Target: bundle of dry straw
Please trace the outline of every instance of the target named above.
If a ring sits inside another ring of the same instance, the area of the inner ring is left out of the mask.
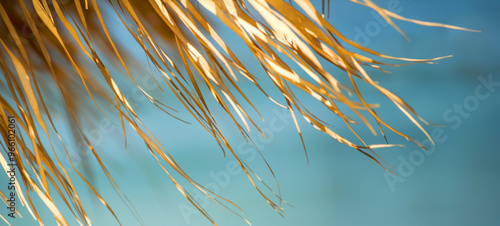
[[[408,104],[372,79],[365,71],[365,67],[401,66],[371,59],[398,60],[408,63],[431,63],[437,59],[411,59],[388,56],[364,47],[346,38],[307,0],[284,1],[280,0],[151,0],[147,1],[131,0],[65,0],[13,0],[0,2],[0,50],[2,75],[0,79],[0,127],[3,152],[0,161],[5,172],[11,169],[11,163],[15,162],[17,169],[15,190],[17,199],[41,225],[42,219],[32,201],[34,193],[53,214],[58,224],[68,225],[68,217],[74,218],[80,225],[90,225],[91,222],[79,197],[73,180],[83,180],[115,217],[115,213],[77,168],[71,166],[79,177],[71,178],[62,162],[70,158],[65,141],[59,134],[55,114],[67,114],[65,122],[73,131],[74,136],[85,141],[105,175],[117,193],[122,194],[83,129],[85,109],[97,107],[99,114],[111,118],[113,114],[102,109],[102,105],[109,105],[116,110],[124,135],[127,124],[145,141],[147,148],[183,195],[214,224],[216,223],[177,180],[185,180],[209,198],[229,209],[241,211],[236,205],[206,189],[187,175],[142,123],[117,81],[125,78],[133,83],[150,102],[170,115],[172,110],[136,83],[138,63],[137,54],[131,54],[129,47],[119,43],[117,35],[110,31],[110,27],[125,29],[142,49],[153,70],[162,77],[156,84],[167,84],[173,94],[198,123],[210,133],[223,150],[233,156],[262,197],[281,215],[283,209],[278,205],[279,195],[271,199],[262,191],[259,177],[238,157],[219,127],[211,111],[215,106],[206,103],[213,97],[246,139],[251,126],[260,129],[242,106],[249,106],[257,111],[250,98],[243,93],[237,83],[237,79],[248,79],[273,102],[290,111],[301,138],[297,116],[301,116],[317,129],[369,157],[386,169],[393,171],[372,149],[393,146],[392,144],[366,144],[351,126],[355,121],[338,107],[345,106],[375,134],[377,129],[384,137],[385,128],[417,144],[415,140],[390,126],[375,113],[376,104],[367,103],[358,89],[357,82],[367,83],[391,100],[408,118],[430,138],[418,121],[424,122]],[[262,87],[255,70],[247,67],[226,44],[228,40],[217,31],[216,25],[227,27],[243,41],[284,98],[279,102]],[[295,93],[299,90],[311,96],[340,118],[360,140],[358,145],[342,137],[300,102]],[[393,20],[401,20],[423,25],[466,30],[457,27],[408,19],[381,8],[369,0],[352,0],[374,10],[393,27],[403,34]],[[9,123],[11,118],[17,119],[15,143],[9,141]],[[345,75],[332,75],[324,68],[330,63],[344,71]],[[351,84],[341,84],[335,77],[348,75]],[[122,24],[113,24],[108,21],[108,13],[119,19]],[[73,216],[61,215],[61,208],[68,208]],[[110,72],[109,68],[118,68],[124,73],[116,75]],[[64,150],[62,155],[54,149],[61,143]],[[181,174],[180,178],[172,176],[172,171]],[[15,153],[9,155],[11,146],[15,146]],[[63,201],[56,204],[53,200],[57,197]],[[359,50],[350,52],[345,46]],[[1,194],[4,201],[8,204],[8,198]],[[291,69],[301,67],[300,73]],[[208,14],[217,19],[206,19]],[[368,120],[376,121],[375,127]]]

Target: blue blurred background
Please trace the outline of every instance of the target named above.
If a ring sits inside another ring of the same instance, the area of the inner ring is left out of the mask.
[[[254,129],[250,132],[275,173],[280,186],[281,197],[291,205],[283,204],[285,218],[278,215],[255,190],[242,172],[233,169],[234,161],[230,156],[224,158],[222,152],[209,134],[198,125],[186,125],[167,116],[153,106],[144,104],[139,112],[147,126],[184,169],[201,184],[212,186],[215,192],[239,205],[246,213],[245,217],[255,226],[352,225],[500,225],[500,130],[500,80],[499,1],[414,1],[406,0],[374,1],[383,7],[390,8],[406,17],[460,26],[481,31],[477,33],[422,26],[400,21],[396,22],[411,40],[410,42],[374,15],[371,10],[351,1],[331,1],[331,22],[347,37],[387,55],[415,58],[428,58],[450,55],[455,57],[440,60],[438,65],[420,64],[397,68],[385,67],[391,74],[370,70],[372,78],[408,102],[429,122],[448,125],[444,127],[423,126],[436,140],[435,148],[431,146],[424,135],[393,105],[369,87],[361,92],[372,102],[382,103],[378,114],[397,128],[427,145],[429,150],[425,151],[386,130],[390,143],[404,143],[407,148],[389,148],[376,150],[382,157],[400,172],[398,177],[389,174],[369,158],[310,127],[304,120],[299,119],[309,157],[308,164],[293,122],[283,111],[256,91],[249,88],[248,94],[259,108],[266,121],[258,123],[270,133],[268,139],[262,139]],[[109,134],[108,140],[97,147],[102,153],[114,178],[140,214],[146,225],[211,225],[204,216],[196,211],[178,191],[148,152],[141,140],[130,131],[127,152],[123,151],[122,139],[118,129]],[[260,158],[228,122],[220,120],[220,124],[242,156],[270,187],[277,190],[273,178]],[[96,168],[93,182],[115,211],[123,225],[139,225],[131,213],[123,204],[102,174]],[[83,190],[82,195],[94,225],[118,225],[113,217],[96,199],[90,198],[90,191]],[[206,203],[207,210],[219,225],[247,225],[244,221],[214,203]],[[336,117],[317,106],[317,112],[333,125],[336,132],[351,139],[356,140]],[[374,137],[362,126],[357,126],[368,143],[384,143],[380,135]],[[24,210],[24,219],[13,221],[14,225],[37,225]],[[244,45],[232,45],[242,58],[250,54]],[[47,225],[55,225],[47,210],[41,210],[41,215],[47,216]],[[181,110],[179,116],[189,119],[188,112]],[[347,81],[344,73],[336,73],[341,81]],[[257,63],[249,60],[248,67],[259,67]],[[494,81],[489,89],[483,85],[489,80]],[[223,35],[232,36],[231,32],[223,31]],[[220,117],[224,113],[215,111]],[[167,102],[173,98],[165,97]],[[249,82],[241,81],[244,86]]]

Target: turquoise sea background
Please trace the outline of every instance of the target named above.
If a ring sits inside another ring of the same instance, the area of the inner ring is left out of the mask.
[[[213,138],[189,117],[187,112],[170,96],[161,100],[173,105],[180,112],[175,115],[194,123],[190,126],[173,119],[146,102],[137,102],[144,123],[190,176],[201,184],[210,186],[217,194],[234,202],[246,212],[245,218],[255,226],[410,225],[500,225],[500,38],[499,20],[500,1],[418,1],[404,0],[374,1],[382,7],[393,8],[403,16],[411,18],[460,26],[482,31],[478,33],[422,26],[400,21],[395,22],[409,37],[408,41],[387,24],[383,23],[366,8],[349,1],[332,1],[330,21],[347,37],[387,55],[414,58],[429,58],[450,55],[455,57],[440,60],[438,64],[419,64],[396,68],[386,67],[392,74],[369,69],[373,79],[405,100],[426,120],[446,127],[423,126],[437,142],[433,148],[427,141],[425,135],[388,101],[368,86],[360,85],[368,101],[382,103],[377,113],[397,128],[427,145],[430,150],[424,151],[385,129],[390,143],[403,143],[406,147],[378,149],[377,153],[400,172],[398,177],[393,176],[367,157],[311,127],[303,119],[299,119],[309,158],[307,163],[302,145],[293,123],[283,110],[267,99],[242,78],[240,82],[261,112],[266,121],[255,120],[268,132],[268,139],[262,139],[253,128],[250,132],[275,174],[280,186],[281,197],[291,205],[283,204],[284,218],[275,212],[251,185],[244,173],[234,168],[234,159],[229,154],[225,157]],[[152,157],[139,137],[128,128],[128,146],[125,152],[120,128],[114,128],[102,138],[106,141],[96,146],[116,181],[140,215],[145,225],[212,225],[203,215],[195,211],[188,201],[181,195]],[[276,184],[263,161],[223,116],[223,111],[215,109],[219,123],[242,157],[270,187],[277,191]],[[116,194],[96,164],[90,163],[94,177],[91,181],[114,210],[123,225],[140,225]],[[82,198],[94,225],[118,225],[115,219],[97,199],[91,198],[90,191],[82,189]],[[242,219],[213,203],[207,203],[206,208],[219,226],[247,225]],[[307,103],[340,134],[357,141],[339,119],[318,105],[311,104]],[[356,127],[369,143],[384,143],[383,136],[373,136],[361,125]],[[23,218],[10,221],[15,225],[38,225],[23,208]],[[234,40],[233,47],[235,52],[244,59],[249,53],[245,46]],[[48,209],[41,209],[40,213],[47,225],[56,225]],[[341,81],[348,82],[346,75],[331,67]],[[248,67],[259,67],[258,63],[249,59],[247,63]],[[235,37],[220,26],[223,36]],[[272,196],[264,186],[259,185],[267,195]],[[75,163],[81,165],[83,161],[76,156]],[[155,95],[162,95],[158,90],[152,90]],[[483,85],[491,80],[489,88]]]

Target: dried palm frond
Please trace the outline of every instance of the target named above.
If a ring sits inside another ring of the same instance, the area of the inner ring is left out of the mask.
[[[238,86],[237,80],[243,77],[250,81],[277,105],[289,110],[302,140],[297,115],[301,116],[317,129],[366,155],[386,169],[391,169],[372,149],[395,146],[391,144],[366,144],[351,126],[355,122],[339,105],[346,106],[376,135],[376,129],[365,115],[369,115],[376,123],[383,137],[385,128],[423,147],[410,137],[390,126],[375,113],[376,104],[367,103],[360,93],[356,82],[363,82],[372,86],[389,99],[430,139],[418,120],[425,123],[409,105],[397,96],[381,86],[368,75],[363,67],[400,66],[375,60],[370,57],[414,63],[430,63],[444,57],[429,59],[411,59],[388,56],[364,47],[342,35],[308,0],[298,0],[293,3],[281,0],[202,0],[198,1],[136,0],[76,0],[72,1],[50,0],[14,0],[0,2],[1,29],[0,38],[1,67],[3,76],[0,80],[0,123],[3,151],[0,161],[5,172],[9,171],[8,134],[9,115],[17,119],[16,153],[13,158],[19,173],[15,176],[23,182],[15,185],[16,197],[42,225],[42,219],[32,201],[32,193],[39,197],[54,215],[58,224],[68,225],[67,216],[61,214],[61,208],[68,208],[80,225],[91,224],[73,181],[61,161],[67,159],[72,162],[64,140],[59,133],[55,115],[67,114],[66,122],[72,129],[75,139],[81,139],[87,146],[116,192],[123,195],[98,154],[83,128],[86,109],[96,107],[94,114],[102,114],[109,119],[111,113],[102,108],[107,105],[116,110],[126,140],[125,125],[130,126],[145,142],[146,146],[181,193],[211,222],[216,223],[181,184],[187,182],[202,192],[205,196],[230,209],[239,207],[205,188],[187,175],[144,125],[124,94],[120,80],[130,80],[151,103],[172,116],[171,109],[159,101],[137,83],[139,61],[131,49],[119,42],[119,35],[110,31],[111,26],[126,29],[143,51],[152,69],[160,74],[163,81],[156,81],[158,85],[167,84],[173,94],[193,117],[216,141],[224,152],[230,153],[237,161],[255,188],[278,213],[282,215],[282,209],[277,203],[282,197],[268,197],[262,189],[260,178],[239,158],[220,128],[211,110],[210,98],[214,99],[246,139],[251,127],[259,128],[244,106],[249,106],[258,113],[257,108]],[[247,46],[264,71],[285,99],[280,103],[263,88],[256,70],[247,68],[227,44],[228,40],[214,28],[221,23],[235,33]],[[296,90],[302,90],[339,117],[360,140],[360,145],[342,137],[299,101]],[[462,29],[457,27],[408,19],[379,7],[369,0],[355,2],[374,9],[392,26],[404,35],[392,20],[403,20],[423,25]],[[327,63],[334,65],[346,73],[352,84],[341,84],[326,68]],[[115,217],[113,210],[85,177],[71,163],[71,167]],[[57,155],[55,143],[62,143],[65,155]],[[347,49],[346,45],[362,51],[363,55]],[[107,19],[112,16],[121,24],[113,24]],[[55,204],[55,196],[60,198],[65,204]],[[206,18],[206,14],[213,14],[215,22]],[[173,177],[172,172],[180,174],[181,178]],[[292,69],[298,67],[304,71],[298,72]],[[110,70],[123,72],[118,75]]]

